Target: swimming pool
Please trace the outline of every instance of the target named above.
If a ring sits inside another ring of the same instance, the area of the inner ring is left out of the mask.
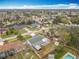
[[[70,55],[67,55],[63,58],[66,59],[74,59],[74,57]]]

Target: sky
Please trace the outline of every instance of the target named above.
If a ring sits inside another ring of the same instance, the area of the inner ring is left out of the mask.
[[[79,0],[0,0],[0,9],[79,9]]]

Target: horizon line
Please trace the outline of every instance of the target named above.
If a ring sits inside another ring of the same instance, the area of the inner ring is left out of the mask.
[[[69,3],[71,4],[58,4],[46,5],[29,5],[17,6],[0,6],[0,9],[79,9],[79,4]]]

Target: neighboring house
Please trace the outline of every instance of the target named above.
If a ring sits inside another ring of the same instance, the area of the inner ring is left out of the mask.
[[[28,26],[25,24],[21,25],[15,25],[11,27],[17,30],[23,29],[24,28]]]
[[[17,23],[13,24],[7,25],[7,28],[13,28],[17,30],[23,29],[24,28],[28,26],[25,24],[18,24]]]
[[[29,46],[31,46],[35,49],[39,51],[40,50],[43,48],[40,46],[44,46],[48,44],[49,43],[49,39],[44,37],[45,36],[39,35],[35,35],[37,36],[34,36],[30,39],[26,41],[31,45]]]
[[[26,46],[22,43],[20,42],[14,42],[16,43],[12,43],[6,44],[2,46],[0,46],[0,59],[3,59],[7,57],[8,56],[12,56],[16,54],[18,52],[22,50],[24,50],[22,49]]]
[[[49,54],[48,57],[48,59],[55,59],[55,56],[53,54]]]

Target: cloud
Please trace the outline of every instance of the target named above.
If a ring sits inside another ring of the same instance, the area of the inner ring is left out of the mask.
[[[79,9],[79,5],[77,4],[69,3],[71,4],[59,4],[47,5],[30,5],[18,6],[9,6],[5,7],[7,6],[3,7],[0,7],[0,9]]]
[[[79,9],[79,5],[77,4],[69,4],[68,8],[73,9]]]

